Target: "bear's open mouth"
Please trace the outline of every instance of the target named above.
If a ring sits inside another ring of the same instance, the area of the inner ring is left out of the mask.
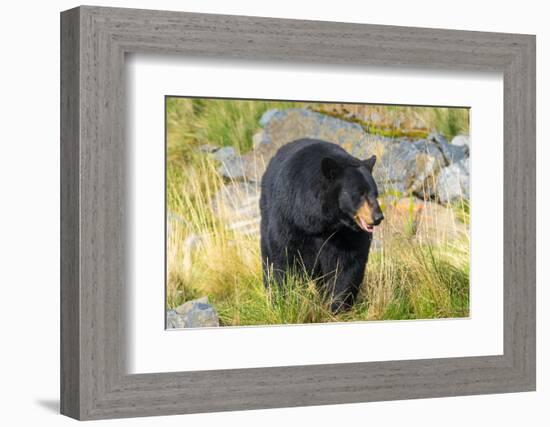
[[[368,224],[368,223],[364,218],[360,216],[356,216],[355,220],[361,229],[369,233],[373,233],[374,229],[374,225]]]
[[[359,208],[354,215],[354,219],[357,225],[364,231],[372,234],[374,230],[374,226],[372,218],[372,213],[369,204],[365,201]]]

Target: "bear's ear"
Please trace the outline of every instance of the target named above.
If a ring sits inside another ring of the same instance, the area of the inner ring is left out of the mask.
[[[323,174],[327,179],[332,180],[339,176],[342,170],[342,166],[333,158],[329,157],[324,157],[321,162],[321,169]]]
[[[363,161],[363,163],[370,172],[372,172],[372,171],[377,159],[375,155],[374,155],[369,158]]]

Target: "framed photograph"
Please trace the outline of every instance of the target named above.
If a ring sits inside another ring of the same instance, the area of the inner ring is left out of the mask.
[[[61,413],[81,420],[314,405],[535,390],[535,36],[82,6],[61,13]]]

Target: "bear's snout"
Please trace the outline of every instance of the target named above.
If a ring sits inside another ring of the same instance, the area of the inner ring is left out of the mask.
[[[376,226],[380,224],[384,218],[384,216],[380,209],[373,214],[373,222]]]

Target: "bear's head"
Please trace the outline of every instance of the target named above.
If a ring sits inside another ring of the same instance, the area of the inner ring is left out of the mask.
[[[333,202],[337,201],[339,222],[356,231],[362,230],[369,233],[373,232],[375,226],[380,224],[384,217],[378,202],[378,189],[372,173],[377,157],[373,156],[363,161],[356,159],[329,157],[324,157],[321,162],[321,169],[324,176],[328,181],[334,195]]]

